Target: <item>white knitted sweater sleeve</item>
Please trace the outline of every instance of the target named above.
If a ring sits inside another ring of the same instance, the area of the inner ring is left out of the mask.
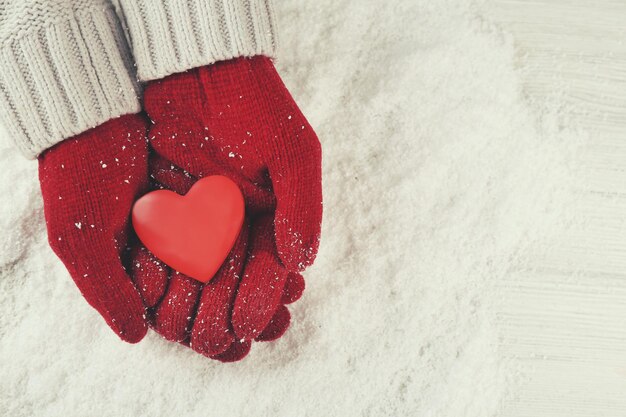
[[[261,55],[274,57],[276,46],[275,24],[272,4],[272,0],[117,0],[120,15],[125,22],[140,81],[159,79],[171,74],[237,57]]]
[[[27,157],[34,158],[49,147],[116,117],[141,111],[136,76],[142,81],[148,81],[193,68],[236,57],[257,55],[274,56],[276,41],[271,0],[116,0],[118,15],[111,0],[0,0],[0,117],[18,147]]]
[[[0,0],[0,117],[19,149],[28,157],[33,158],[46,149],[67,138],[83,132],[112,118],[140,111],[132,58],[113,5],[107,0]]]

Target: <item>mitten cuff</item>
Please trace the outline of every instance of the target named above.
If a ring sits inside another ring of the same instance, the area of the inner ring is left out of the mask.
[[[132,69],[132,61],[123,31],[110,3],[95,1],[86,7],[84,2],[77,2],[67,10],[32,10],[28,13],[11,15],[12,10],[4,11],[8,16],[2,16],[6,24],[0,32],[0,113],[7,128],[18,147],[27,157],[34,158],[53,145],[121,115],[139,112],[138,88]]]
[[[171,74],[229,59],[262,55],[273,57],[276,49],[275,25],[271,0],[119,0],[121,14],[126,24],[140,80],[147,81],[163,78]]]

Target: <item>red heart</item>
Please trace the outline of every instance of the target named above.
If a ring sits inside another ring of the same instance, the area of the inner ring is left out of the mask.
[[[210,176],[197,181],[184,197],[167,190],[158,190],[145,195],[135,202],[132,212],[132,222],[137,235],[146,247],[165,263],[176,270],[200,281],[206,283],[213,277],[233,247],[242,226],[245,212],[243,195],[237,185],[225,176]]]

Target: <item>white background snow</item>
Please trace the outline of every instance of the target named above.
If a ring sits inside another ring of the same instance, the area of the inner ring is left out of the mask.
[[[515,396],[526,372],[500,351],[500,333],[495,312],[503,297],[498,284],[523,258],[527,247],[550,236],[567,221],[575,151],[585,138],[561,127],[559,116],[540,104],[531,104],[523,93],[513,40],[482,15],[474,2],[467,0],[405,0],[397,2],[334,0],[276,2],[282,44],[277,68],[319,135],[323,146],[325,209],[322,244],[316,264],[305,275],[308,290],[292,308],[293,321],[287,335],[275,343],[257,344],[243,362],[222,365],[161,339],[153,333],[137,345],[122,344],[81,297],[64,268],[47,245],[35,162],[23,160],[3,132],[0,152],[0,238],[0,414],[10,416],[297,416],[498,416],[504,403]]]

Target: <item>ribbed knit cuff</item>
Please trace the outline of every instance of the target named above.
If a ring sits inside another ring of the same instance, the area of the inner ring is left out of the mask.
[[[276,46],[274,18],[271,0],[119,0],[122,16],[126,23],[140,81],[149,81],[194,68],[237,57],[262,55],[273,57]]]
[[[98,6],[68,11],[23,30],[15,29],[0,45],[0,110],[2,118],[19,149],[28,157],[32,158],[53,145],[121,115],[139,112],[138,88],[132,66],[132,59],[121,27],[112,6]]]

